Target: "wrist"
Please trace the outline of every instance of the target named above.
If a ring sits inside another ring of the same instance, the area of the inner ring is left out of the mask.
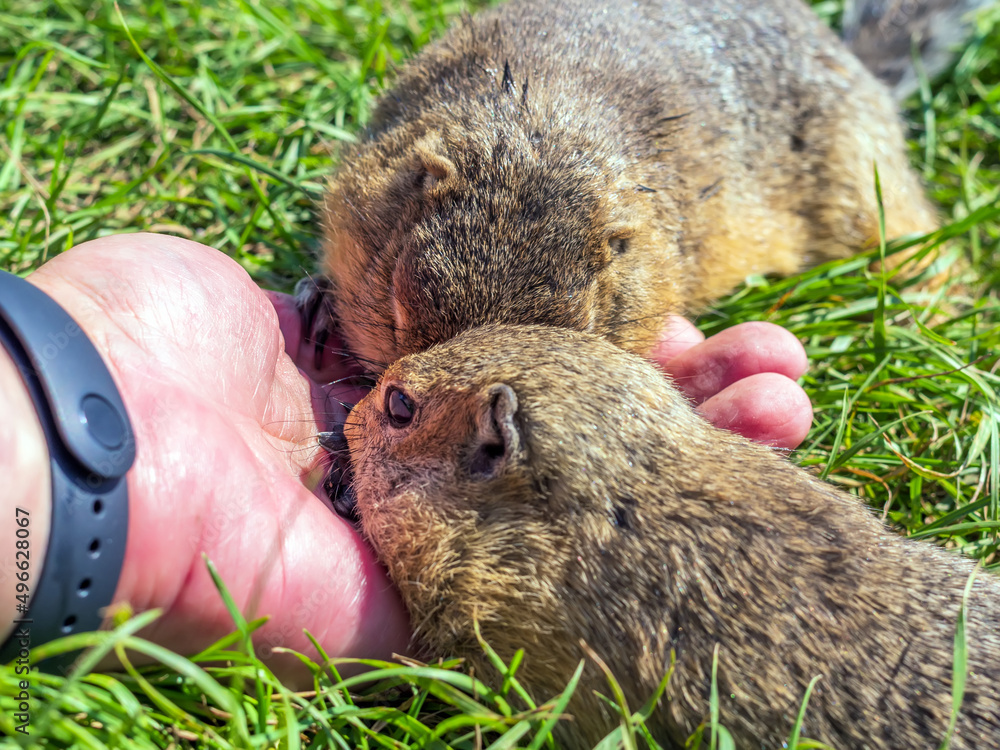
[[[48,543],[51,520],[51,475],[47,445],[33,402],[17,367],[8,352],[0,344],[0,411],[5,417],[0,423],[0,474],[4,482],[3,500],[0,504],[0,643],[4,642],[13,629],[13,620],[19,616],[18,583],[27,583],[26,591],[34,591],[41,575]],[[28,581],[19,581],[17,575],[27,572]],[[27,529],[27,535],[15,533],[22,528]],[[27,545],[16,546],[19,540],[27,540]],[[19,525],[19,519],[26,519],[27,525]]]
[[[13,605],[17,614],[14,633],[0,647],[0,661],[28,661],[31,648],[65,636],[96,629],[101,623],[104,608],[111,602],[120,574],[127,539],[128,501],[125,475],[134,461],[135,445],[125,406],[101,355],[71,316],[38,286],[0,270],[0,339],[11,364],[16,364],[36,413],[48,455],[50,508],[45,546],[32,539],[30,510],[12,508],[13,526]],[[44,663],[50,669],[69,665],[75,654],[66,652]],[[39,486],[26,490],[41,511]],[[0,525],[0,564],[3,560],[4,534]],[[18,388],[18,410],[24,412],[24,400]]]

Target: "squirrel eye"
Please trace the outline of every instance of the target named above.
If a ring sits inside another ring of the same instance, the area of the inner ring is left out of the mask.
[[[621,237],[615,237],[608,240],[609,247],[614,256],[618,256],[622,255],[627,251],[629,244],[627,238]]]
[[[400,428],[405,426],[411,422],[413,418],[415,409],[412,401],[404,392],[397,388],[393,387],[387,391],[385,399],[385,410],[390,423],[395,427]]]

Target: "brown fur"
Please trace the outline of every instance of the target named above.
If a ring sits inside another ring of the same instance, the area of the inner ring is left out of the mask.
[[[936,217],[907,161],[902,129],[890,94],[800,0],[647,0],[636,3],[515,0],[464,22],[405,66],[394,88],[380,100],[367,139],[344,156],[325,203],[325,270],[331,280],[334,314],[349,348],[373,369],[476,325],[491,323],[540,323],[594,332],[631,351],[645,353],[657,337],[664,314],[690,312],[727,292],[752,272],[789,274],[819,260],[847,256],[878,236],[872,163],[880,170],[890,237],[934,229]]]
[[[821,482],[773,452],[705,423],[652,365],[593,336],[555,328],[494,326],[475,330],[391,365],[374,391],[352,411],[346,424],[361,528],[388,569],[410,611],[420,647],[430,657],[463,656],[483,679],[497,678],[474,638],[473,619],[478,618],[486,639],[508,661],[520,646],[528,653],[519,675],[539,701],[562,690],[583,654],[578,641],[588,642],[621,682],[633,711],[651,695],[676,652],[677,670],[650,727],[659,741],[676,748],[707,717],[713,647],[718,644],[721,720],[742,748],[783,746],[809,681],[821,674],[806,715],[804,735],[840,748],[937,748],[950,716],[953,639],[964,587],[973,567],[967,559],[894,535],[855,499]],[[1000,734],[1000,631],[1000,583],[991,573],[979,573],[968,603],[969,677],[952,749],[994,747]],[[570,709],[575,719],[562,727],[564,747],[589,747],[617,723],[590,692],[607,688],[599,671],[590,663]],[[393,428],[385,414],[386,392],[400,387],[416,406],[411,424]]]

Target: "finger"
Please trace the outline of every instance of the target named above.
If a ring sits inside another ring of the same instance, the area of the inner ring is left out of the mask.
[[[784,375],[773,373],[759,373],[742,379],[701,404],[696,410],[717,427],[726,429],[763,444],[779,448],[794,449],[803,442],[812,424],[812,408],[809,398],[799,385]]]
[[[310,341],[302,325],[302,317],[294,296],[272,291],[265,291],[275,309],[285,343],[285,351],[299,369],[312,383],[312,406],[322,429],[329,429],[332,424],[343,424],[346,414],[367,392],[368,388],[359,385],[354,378],[355,372],[343,365],[342,358],[323,355],[323,369],[316,369],[314,342]]]
[[[263,290],[275,309],[278,317],[279,326],[285,342],[285,351],[300,368],[299,355],[303,345],[303,338],[302,319],[294,298],[290,295],[270,290]]]
[[[704,334],[696,328],[692,322],[680,316],[669,316],[658,341],[654,346],[649,357],[670,372],[667,364],[686,351],[702,343],[705,339]]]
[[[776,373],[795,380],[807,370],[807,360],[803,346],[793,334],[778,325],[761,322],[750,322],[737,325],[707,339],[701,344],[688,348],[666,364],[665,369],[685,395],[697,404],[710,398],[740,380],[761,373]]]
[[[302,630],[307,629],[330,655],[347,655],[389,660],[394,653],[406,654],[410,651],[410,630],[409,619],[397,592],[391,585],[369,546],[348,523],[317,504],[322,513],[289,529],[279,594],[271,607],[273,633],[282,634],[287,640],[281,644],[310,654],[312,650]],[[279,645],[272,634],[271,644]]]
[[[139,612],[156,606],[166,611],[143,635],[180,653],[194,653],[232,630],[233,624],[202,559],[203,552],[212,561],[239,610],[249,619],[267,616],[269,621],[255,636],[259,655],[274,671],[293,678],[307,677],[297,660],[274,650],[279,646],[317,657],[302,629],[308,629],[331,656],[389,657],[393,652],[404,652],[408,642],[407,616],[371,550],[353,529],[304,488],[294,466],[257,458],[262,452],[238,441],[225,445],[221,436],[229,427],[209,410],[192,423],[164,424],[164,435],[149,436],[140,446],[147,457],[129,474],[130,508],[128,544],[115,601],[127,601]],[[171,453],[170,444],[179,440],[189,452],[179,452],[177,465],[155,467],[147,458],[152,452],[159,456]],[[191,463],[190,455],[205,455],[215,467],[215,481],[208,483]],[[151,484],[176,486],[164,501],[151,502]],[[238,492],[226,492],[226,487],[240,487]]]
[[[344,381],[362,375],[362,369],[355,358],[348,353],[345,343],[334,330],[326,330],[319,334],[304,329],[301,309],[295,297],[278,292],[268,291],[268,295],[277,313],[287,352],[300,370],[314,382],[325,385],[340,386]],[[321,349],[317,355],[317,342],[312,335],[325,335]],[[345,396],[338,396],[342,402]]]

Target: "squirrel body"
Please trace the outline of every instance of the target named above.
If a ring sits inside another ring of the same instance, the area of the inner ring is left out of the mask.
[[[365,139],[345,152],[324,203],[324,270],[329,279],[333,316],[349,349],[373,369],[476,325],[499,323],[556,325],[596,333],[631,351],[648,352],[666,314],[696,311],[754,273],[790,274],[810,264],[850,254],[878,240],[878,214],[873,167],[878,164],[889,237],[936,229],[936,216],[908,162],[902,126],[891,93],[800,0],[643,0],[636,3],[514,0],[463,21],[404,66],[394,86],[380,98]]]
[[[720,719],[740,748],[783,747],[811,678],[821,676],[808,703],[802,735],[838,748],[935,749],[945,737],[952,708],[953,638],[972,562],[923,542],[910,542],[893,533],[859,502],[765,448],[707,424],[653,365],[592,335],[546,327],[486,326],[391,364],[375,389],[349,415],[344,430],[351,455],[357,518],[409,609],[420,653],[428,658],[462,656],[481,680],[500,679],[477,642],[472,623],[477,620],[488,643],[508,662],[520,647],[527,651],[517,677],[540,702],[561,692],[589,645],[620,682],[631,711],[646,703],[676,656],[676,669],[648,726],[659,743],[677,748],[708,717],[713,651],[717,646]],[[964,699],[950,747],[956,750],[992,747],[1000,740],[1000,582],[992,573],[979,572],[967,601],[968,674]],[[561,747],[591,747],[619,722],[591,691],[609,692],[602,672],[589,662],[561,728]]]

